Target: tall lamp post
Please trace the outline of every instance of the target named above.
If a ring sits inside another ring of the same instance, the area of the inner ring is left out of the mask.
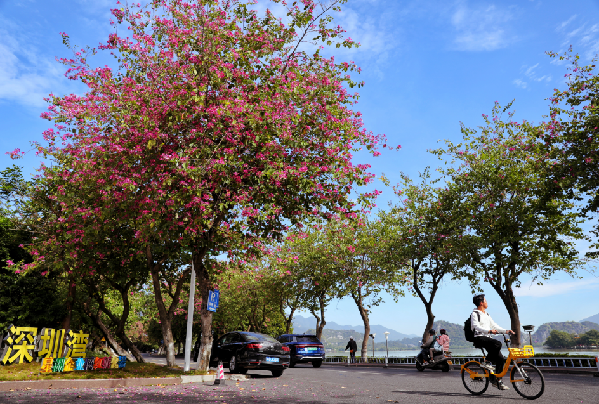
[[[386,344],[386,354],[385,363],[385,367],[388,367],[388,335],[391,333],[387,331],[385,331],[384,334],[385,334]]]

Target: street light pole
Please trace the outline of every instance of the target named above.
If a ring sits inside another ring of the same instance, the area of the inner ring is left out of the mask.
[[[387,331],[385,331],[384,334],[385,334],[386,342],[386,354],[385,363],[385,367],[388,367],[388,335],[391,333]]]
[[[376,333],[371,333],[373,334],[370,334],[371,339],[372,337],[372,342],[373,346],[372,344],[373,353],[372,357],[374,358],[374,340]]]

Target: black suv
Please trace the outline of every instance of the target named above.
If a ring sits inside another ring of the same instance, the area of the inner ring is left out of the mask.
[[[289,367],[294,367],[296,363],[304,363],[311,362],[313,367],[317,368],[320,367],[325,358],[325,350],[323,344],[315,335],[299,334],[285,334],[278,337],[277,340],[282,344],[290,349],[290,358]]]
[[[289,364],[289,348],[279,343],[276,339],[264,334],[240,331],[235,331],[226,334],[214,342],[210,359],[210,366],[213,367],[217,366],[218,362],[228,363],[230,373],[237,373],[246,374],[248,369],[265,370],[270,370],[275,377],[281,376]]]

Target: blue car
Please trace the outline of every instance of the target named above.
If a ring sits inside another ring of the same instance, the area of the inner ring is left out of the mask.
[[[288,347],[290,350],[290,357],[289,368],[294,367],[296,363],[306,363],[311,362],[313,367],[317,368],[320,367],[325,358],[325,351],[324,346],[320,340],[315,335],[299,334],[285,334],[278,337],[277,340],[284,346]]]

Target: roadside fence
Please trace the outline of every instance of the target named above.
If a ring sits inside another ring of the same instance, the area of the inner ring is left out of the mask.
[[[597,358],[554,357],[532,357],[520,360],[542,367],[571,368],[593,368],[598,369]],[[388,357],[388,364],[414,364],[415,366],[416,361],[415,357]],[[473,356],[463,357],[450,357],[454,365],[461,365],[471,360],[480,361],[484,360],[482,356]],[[360,357],[356,357],[356,363],[373,363],[386,364],[384,355],[383,357],[369,357],[364,360]],[[324,363],[348,363],[348,356],[327,356]]]

